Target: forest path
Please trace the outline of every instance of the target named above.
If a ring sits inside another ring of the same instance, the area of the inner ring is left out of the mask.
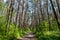
[[[33,32],[29,32],[22,37],[23,38],[17,39],[20,40],[37,40]]]

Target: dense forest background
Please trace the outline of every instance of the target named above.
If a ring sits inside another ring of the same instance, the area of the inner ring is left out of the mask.
[[[25,35],[27,33],[31,31],[34,32],[35,36],[36,36],[37,40],[60,40],[60,0],[0,0],[0,40],[16,40],[21,37]]]

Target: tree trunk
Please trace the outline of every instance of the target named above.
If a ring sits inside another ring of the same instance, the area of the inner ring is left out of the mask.
[[[60,11],[59,0],[56,0],[56,1],[58,8],[59,13],[60,15]]]
[[[60,29],[60,24],[58,20],[58,18],[53,5],[52,0],[50,0],[50,4],[51,3],[54,15],[55,18],[58,25],[59,31]]]

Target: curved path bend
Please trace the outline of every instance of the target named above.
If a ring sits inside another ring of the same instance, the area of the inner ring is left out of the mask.
[[[33,32],[28,32],[28,33],[23,36],[24,37],[17,39],[20,40],[37,40]]]

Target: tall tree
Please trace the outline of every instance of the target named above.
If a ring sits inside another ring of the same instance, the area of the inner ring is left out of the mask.
[[[59,30],[60,30],[60,23],[59,23],[57,15],[55,11],[54,6],[52,0],[50,0],[50,4],[51,3],[54,14],[54,16],[57,22]]]
[[[7,33],[10,26],[12,18],[13,8],[14,10],[13,6],[14,4],[14,0],[10,0],[9,5],[7,11],[7,22],[6,27],[6,31]]]
[[[50,19],[50,14],[49,16],[50,13],[48,11],[48,6],[49,8],[48,1],[49,0],[46,0],[47,11],[47,15],[48,19],[47,18],[49,26],[49,30],[51,30],[51,26]]]

